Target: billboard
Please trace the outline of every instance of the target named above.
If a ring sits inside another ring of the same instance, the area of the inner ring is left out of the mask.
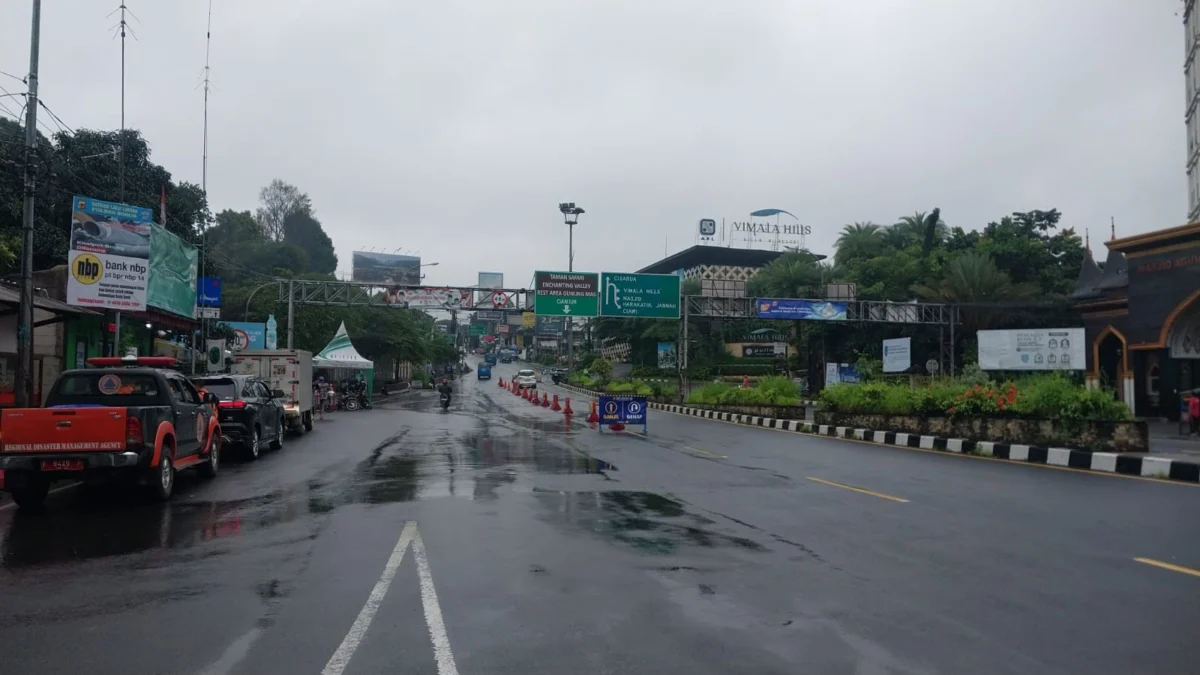
[[[911,338],[888,339],[883,341],[882,352],[882,370],[886,373],[901,373],[911,369]]]
[[[847,302],[831,302],[815,300],[782,299],[759,298],[755,300],[758,318],[771,319],[816,320],[847,320]]]
[[[385,285],[419,285],[421,281],[421,257],[366,251],[354,251],[352,255],[352,277],[353,281]]]
[[[384,292],[385,303],[394,307],[414,309],[470,309],[472,305],[471,291],[464,289],[438,288],[431,287],[394,287]]]
[[[503,273],[487,272],[478,272],[478,287],[489,289],[500,289],[504,288],[504,277]]]
[[[241,322],[222,322],[233,331],[233,335],[229,342],[231,351],[241,351],[247,349],[261,350],[266,348],[266,331],[267,327],[265,323]]]
[[[1084,370],[1086,358],[1085,347],[1085,332],[1083,328],[1050,329],[978,330],[979,367],[983,370]]]
[[[537,335],[560,335],[566,332],[567,317],[545,316],[540,315],[536,317],[537,322],[536,331]]]
[[[678,367],[677,356],[677,347],[675,342],[659,342],[657,346],[657,364],[659,369],[674,369]]]
[[[198,250],[158,224],[151,224],[150,270],[147,288],[147,304],[172,313],[190,318],[195,318],[198,270]]]
[[[101,309],[142,311],[146,309],[150,270],[152,209],[74,196],[72,204],[72,221],[68,255],[67,303],[72,305]]]

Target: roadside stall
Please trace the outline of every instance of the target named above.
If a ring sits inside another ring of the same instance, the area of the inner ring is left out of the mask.
[[[325,377],[328,382],[339,383],[349,379],[361,380],[365,383],[367,399],[371,398],[373,393],[374,363],[360,355],[354,347],[343,322],[329,344],[313,358],[313,368]]]

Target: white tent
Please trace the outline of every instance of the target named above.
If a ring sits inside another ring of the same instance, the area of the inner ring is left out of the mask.
[[[342,368],[360,370],[374,370],[373,362],[361,356],[354,347],[349,337],[343,321],[331,342],[317,355],[313,359],[314,367],[335,368]]]

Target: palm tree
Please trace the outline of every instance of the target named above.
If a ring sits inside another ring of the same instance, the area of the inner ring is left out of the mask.
[[[835,260],[840,264],[844,264],[848,260],[871,257],[876,255],[882,250],[882,226],[872,222],[868,221],[845,225],[836,242]]]
[[[1004,311],[1003,305],[1031,300],[1038,295],[1040,289],[1034,284],[1013,282],[1009,276],[999,268],[988,254],[969,250],[950,260],[946,266],[943,278],[934,285],[916,285],[912,289],[917,296],[930,300],[965,305],[961,310],[962,322],[966,331],[971,332],[1000,324],[1011,316],[1011,311]]]
[[[813,288],[819,286],[825,278],[825,271],[818,261],[818,257],[804,249],[785,253],[763,267],[750,281],[748,285],[749,296],[758,297],[801,298],[810,295]]]
[[[893,248],[904,248],[914,241],[918,241],[922,243],[923,250],[927,255],[937,243],[945,239],[949,230],[945,223],[940,217],[940,208],[936,208],[929,212],[916,212],[911,216],[904,216],[884,234],[885,241]]]

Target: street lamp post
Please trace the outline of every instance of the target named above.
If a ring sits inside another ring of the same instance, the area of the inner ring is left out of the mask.
[[[573,229],[579,218],[585,211],[572,202],[559,203],[559,210],[563,214],[565,223],[568,227],[569,232],[568,263],[568,271],[573,273]],[[568,372],[573,371],[573,318],[568,315],[566,325],[566,332],[568,364]]]

